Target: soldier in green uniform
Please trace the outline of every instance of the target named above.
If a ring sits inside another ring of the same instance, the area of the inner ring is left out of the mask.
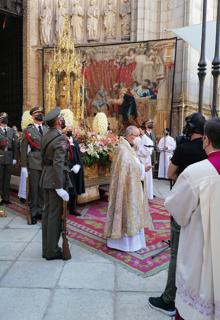
[[[29,174],[29,203],[31,218],[31,224],[37,224],[37,219],[41,219],[42,215],[43,207],[43,193],[42,189],[39,184],[40,179],[42,171],[41,141],[43,136],[47,131],[47,127],[43,125],[43,109],[40,107],[34,107],[30,110],[30,114],[33,119],[33,124],[28,126],[23,133],[21,145],[21,174],[23,174],[27,177]]]
[[[69,196],[66,190],[70,185],[68,163],[68,150],[69,148],[67,138],[62,134],[62,130],[65,126],[65,122],[60,115],[60,108],[56,107],[45,116],[45,121],[49,127],[48,132],[43,136],[42,143],[42,151],[43,169],[40,183],[44,191],[44,208],[42,222],[42,256],[48,260],[59,259],[63,259],[61,248],[58,247],[58,244],[61,232],[61,218],[63,210],[63,201],[69,201]]]
[[[18,141],[16,133],[14,129],[8,127],[8,114],[3,111],[0,115],[0,189],[1,201],[0,205],[5,204],[10,204],[10,185],[12,166],[16,164],[17,153],[18,149]]]

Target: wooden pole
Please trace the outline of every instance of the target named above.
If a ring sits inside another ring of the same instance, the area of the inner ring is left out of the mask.
[[[217,10],[216,30],[215,49],[215,54],[214,58],[212,62],[212,66],[213,84],[213,95],[211,113],[212,113],[212,117],[218,117],[217,106],[217,101],[218,85],[218,81],[220,73],[220,47],[219,49],[220,43],[220,1],[218,1]]]
[[[206,74],[206,68],[207,64],[205,58],[205,53],[206,33],[206,26],[207,6],[207,0],[203,0],[203,14],[202,27],[201,44],[200,61],[199,59],[198,67],[199,87],[199,95],[198,108],[198,112],[202,113],[203,102],[204,82]]]

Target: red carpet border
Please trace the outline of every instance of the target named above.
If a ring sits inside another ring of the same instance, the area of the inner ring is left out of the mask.
[[[102,200],[97,201],[81,206],[81,211],[82,217],[75,217],[68,214],[67,225],[69,238],[78,244],[97,254],[116,261],[127,269],[140,275],[146,277],[153,275],[168,267],[170,253],[169,249],[159,253],[155,258],[151,258],[167,245],[162,242],[162,240],[170,240],[170,218],[168,212],[164,209],[163,200],[157,198],[149,202],[150,210],[153,220],[155,231],[151,231],[145,229],[147,248],[138,251],[134,253],[127,253],[107,248],[106,244],[106,240],[103,236],[104,227],[107,209],[107,202]],[[12,198],[12,204],[8,205],[8,207],[15,212],[24,216],[26,212],[25,205],[19,202],[15,194]]]

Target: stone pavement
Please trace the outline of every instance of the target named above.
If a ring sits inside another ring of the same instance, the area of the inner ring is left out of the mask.
[[[148,278],[143,278],[124,269],[117,263],[101,257],[86,250],[75,244],[71,243],[72,260],[66,262],[58,260],[47,261],[41,257],[41,234],[40,225],[28,226],[23,218],[16,216],[8,210],[8,216],[0,219],[0,320],[135,320],[165,320],[170,318],[149,308],[147,304],[148,297],[152,295],[160,295],[165,285],[167,271],[163,271],[156,275]],[[155,194],[163,198],[169,191],[169,182],[155,180]]]

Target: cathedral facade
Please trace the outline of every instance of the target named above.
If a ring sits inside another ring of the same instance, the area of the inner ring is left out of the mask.
[[[29,109],[31,105],[43,105],[43,76],[45,63],[42,59],[43,48],[55,47],[61,34],[65,16],[69,17],[72,35],[76,46],[92,46],[100,44],[124,43],[174,38],[175,34],[170,30],[203,22],[202,21],[202,0],[87,0],[23,0],[23,110]],[[180,131],[185,115],[198,109],[198,89],[199,85],[197,73],[199,53],[182,40],[177,38],[175,72],[174,88],[168,93],[172,96],[172,121],[176,132]],[[204,97],[204,107],[203,111],[205,115],[209,114],[211,99],[212,78],[209,64],[205,82]],[[217,0],[209,0],[207,21],[216,20]]]

